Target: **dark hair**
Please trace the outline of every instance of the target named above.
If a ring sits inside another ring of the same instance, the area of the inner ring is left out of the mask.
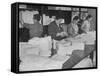
[[[57,20],[60,19],[64,18],[63,17],[63,12],[61,11],[57,11],[55,15]]]
[[[40,21],[40,15],[38,14],[36,14],[32,17],[38,21]]]
[[[72,19],[74,20],[78,20],[79,18],[80,17],[76,16]]]
[[[62,16],[58,15],[56,15],[56,20],[61,19],[62,19]]]
[[[88,15],[86,18],[87,21],[89,19],[92,18],[92,15]]]

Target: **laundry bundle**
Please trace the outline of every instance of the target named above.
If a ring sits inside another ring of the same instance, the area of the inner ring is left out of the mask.
[[[96,32],[95,31],[93,32],[89,32],[84,36],[82,38],[85,42],[85,43],[89,45],[93,45],[95,43],[96,37]]]
[[[24,57],[28,55],[39,55],[40,49],[36,46],[34,46],[26,42],[20,42],[19,45],[19,52],[20,60],[23,61]]]
[[[46,14],[43,14],[43,25],[47,25],[50,24],[51,20],[49,16],[46,16]]]
[[[28,43],[34,46],[38,46],[36,47],[39,48],[40,52],[39,50],[39,55],[42,56],[51,56],[51,51],[52,45],[52,41],[50,36],[42,38],[34,38],[30,40],[29,41]]]
[[[34,71],[39,70],[48,70],[57,69],[61,69],[63,65],[63,64],[67,59],[68,61],[68,57],[66,56],[61,56],[55,55],[55,56],[50,58],[42,56],[36,55],[28,55],[26,56],[25,56],[22,62],[21,62],[19,67],[20,71],[27,71],[36,70]]]
[[[71,55],[74,50],[84,50],[84,43],[77,42],[73,42],[65,41],[67,43],[62,44],[61,41],[58,45],[58,47],[57,54],[60,55]]]
[[[95,31],[92,31],[85,33],[75,36],[77,37],[71,38],[67,38],[66,41],[77,42],[75,43],[79,42],[77,43],[82,43],[90,45],[93,45],[95,43],[96,37],[96,32]]]
[[[39,46],[41,51],[40,52],[40,56],[51,56],[51,54],[52,42],[51,37],[44,37],[46,38],[42,38],[40,41],[40,45]]]
[[[88,33],[84,34],[79,35],[74,39],[79,40],[85,43],[85,44],[89,44],[90,45],[95,43],[96,37],[96,32],[94,31],[89,31],[91,32],[86,32]],[[73,41],[74,41],[74,40],[73,39]]]
[[[36,55],[32,54],[34,55],[29,55],[25,56],[20,64],[20,69],[19,67],[20,71],[25,71],[38,70],[43,69],[43,65],[50,59],[42,56]]]
[[[33,16],[36,14],[40,14],[39,13],[38,11],[33,11],[35,10],[31,11],[25,10],[27,11],[22,11],[19,13],[22,18],[22,20],[26,23],[30,24],[34,24],[33,20]]]
[[[25,56],[33,54],[34,55],[46,56],[47,57],[51,56],[51,54],[52,42],[51,37],[40,38],[36,37],[32,39],[31,39],[27,42],[20,42],[19,45],[19,54],[20,52],[19,56],[20,54],[20,58],[22,61],[24,56],[25,58]]]

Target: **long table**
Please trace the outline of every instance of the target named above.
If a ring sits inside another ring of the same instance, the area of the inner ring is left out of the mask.
[[[95,45],[85,45],[85,50],[83,51],[78,50],[74,50],[71,56],[63,65],[62,69],[67,69],[71,68],[81,61],[83,59],[89,55],[94,51],[95,51]]]

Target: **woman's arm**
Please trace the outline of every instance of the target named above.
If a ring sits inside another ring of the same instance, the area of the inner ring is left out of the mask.
[[[71,24],[70,24],[68,28],[68,35],[70,36],[74,36],[75,34],[74,28],[73,28]]]
[[[87,32],[87,28],[88,22],[86,21],[84,21],[81,27],[82,30],[84,30],[82,31],[86,33]]]

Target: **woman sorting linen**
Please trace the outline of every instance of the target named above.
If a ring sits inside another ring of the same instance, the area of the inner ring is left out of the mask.
[[[56,16],[55,20],[48,25],[48,33],[53,39],[57,40],[61,40],[65,38],[66,38],[67,35],[66,32],[64,32],[60,24],[61,24],[62,20],[63,20],[62,17],[58,16]]]
[[[68,26],[68,34],[70,37],[74,37],[74,36],[78,35],[78,33],[79,29],[77,24],[79,20],[79,17],[77,16],[75,16],[72,21]]]
[[[34,37],[41,37],[43,31],[43,27],[42,24],[39,23],[40,19],[41,18],[39,14],[35,14],[34,16],[33,14],[33,20],[34,24],[23,23],[25,22],[21,19],[21,24],[22,22],[23,26],[29,29],[29,33],[30,39]]]
[[[90,15],[88,15],[84,21],[81,27],[81,29],[82,29],[84,33],[86,33],[90,31],[90,28],[91,24],[90,23],[92,19],[92,16]]]

